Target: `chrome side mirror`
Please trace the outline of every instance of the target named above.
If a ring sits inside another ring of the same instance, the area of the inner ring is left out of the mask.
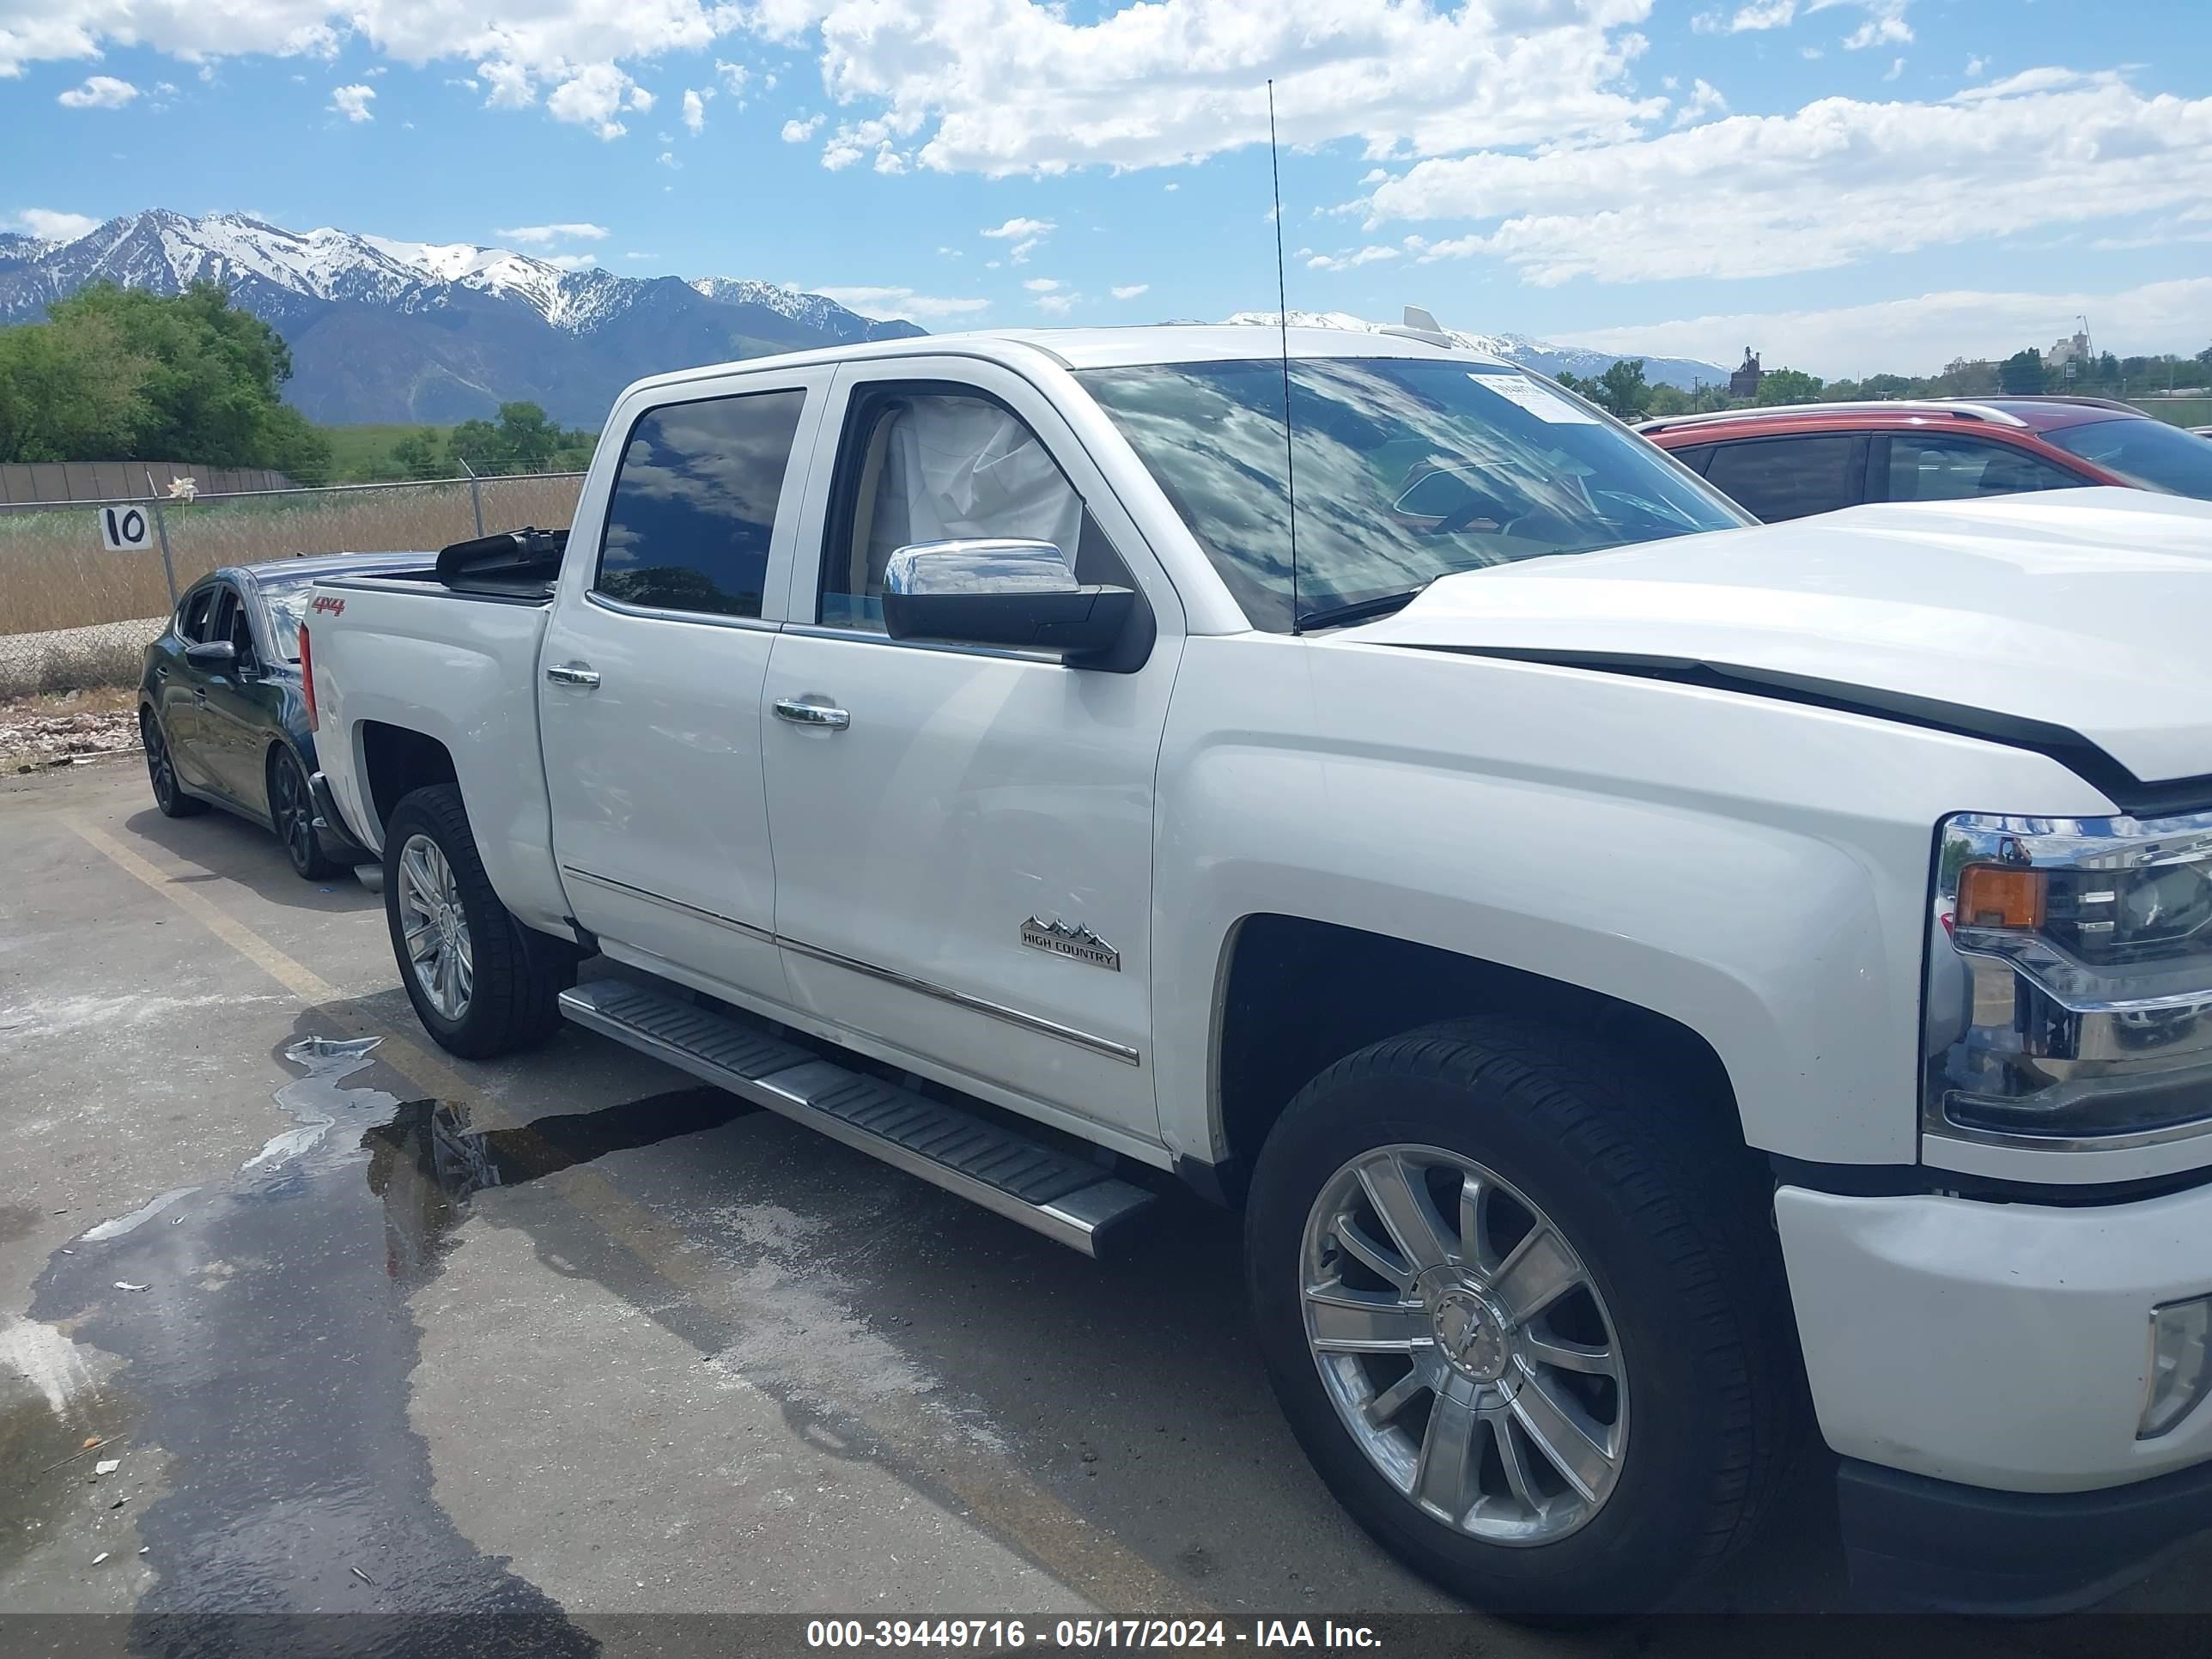
[[[1088,665],[1112,653],[1123,640],[1139,605],[1136,593],[1125,586],[1079,584],[1060,550],[1048,542],[1021,539],[967,539],[914,544],[896,549],[887,563],[883,602],[886,629],[893,639],[927,640],[1014,648],[1060,651],[1069,665]]]

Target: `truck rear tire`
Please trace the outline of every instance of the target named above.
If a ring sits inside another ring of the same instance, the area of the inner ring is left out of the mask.
[[[1255,1166],[1247,1216],[1248,1281],[1262,1351],[1282,1407],[1315,1468],[1355,1518],[1394,1554],[1478,1606],[1509,1616],[1542,1619],[1626,1613],[1655,1607],[1747,1539],[1787,1475],[1802,1397],[1787,1297],[1755,1162],[1624,1057],[1571,1034],[1482,1018],[1430,1028],[1379,1042],[1335,1064],[1303,1089],[1270,1133]]]
[[[404,796],[386,823],[382,888],[389,931],[404,984],[422,1025],[444,1049],[465,1058],[488,1059],[535,1045],[559,1026],[558,994],[574,981],[574,947],[524,927],[505,908],[485,874],[457,787],[441,783]]]

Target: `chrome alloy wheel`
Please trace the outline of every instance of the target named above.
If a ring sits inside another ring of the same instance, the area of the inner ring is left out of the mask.
[[[418,985],[442,1018],[457,1023],[466,1016],[473,990],[472,945],[465,914],[450,864],[436,843],[427,836],[416,834],[404,843],[398,863],[397,901],[408,956]]]
[[[1385,1479],[1429,1516],[1486,1542],[1517,1547],[1552,1542],[1585,1525],[1607,1501],[1622,1469],[1629,1424],[1628,1382],[1613,1323],[1589,1272],[1553,1221],[1503,1178],[1466,1156],[1430,1146],[1395,1145],[1372,1149],[1344,1165],[1326,1182],[1308,1216],[1301,1249],[1302,1305],[1310,1351],[1345,1428]]]

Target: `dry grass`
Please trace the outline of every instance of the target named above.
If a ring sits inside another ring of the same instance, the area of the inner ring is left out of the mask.
[[[467,484],[437,483],[367,489],[300,491],[275,495],[211,500],[163,507],[179,590],[215,568],[313,553],[433,550],[474,533],[475,523]],[[167,612],[170,600],[159,551],[123,554],[102,550],[95,508],[89,506],[26,513],[0,509],[0,636],[112,623]],[[566,526],[573,514],[580,480],[572,477],[496,479],[482,485],[485,526]]]

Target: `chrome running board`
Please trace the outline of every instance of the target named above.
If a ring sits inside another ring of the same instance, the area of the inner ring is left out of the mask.
[[[667,990],[608,978],[567,990],[558,1000],[564,1018],[860,1150],[1091,1256],[1099,1255],[1105,1237],[1155,1203],[1153,1192],[1105,1175],[1098,1166],[964,1110],[836,1064],[778,1036],[746,1015],[696,1005]]]

